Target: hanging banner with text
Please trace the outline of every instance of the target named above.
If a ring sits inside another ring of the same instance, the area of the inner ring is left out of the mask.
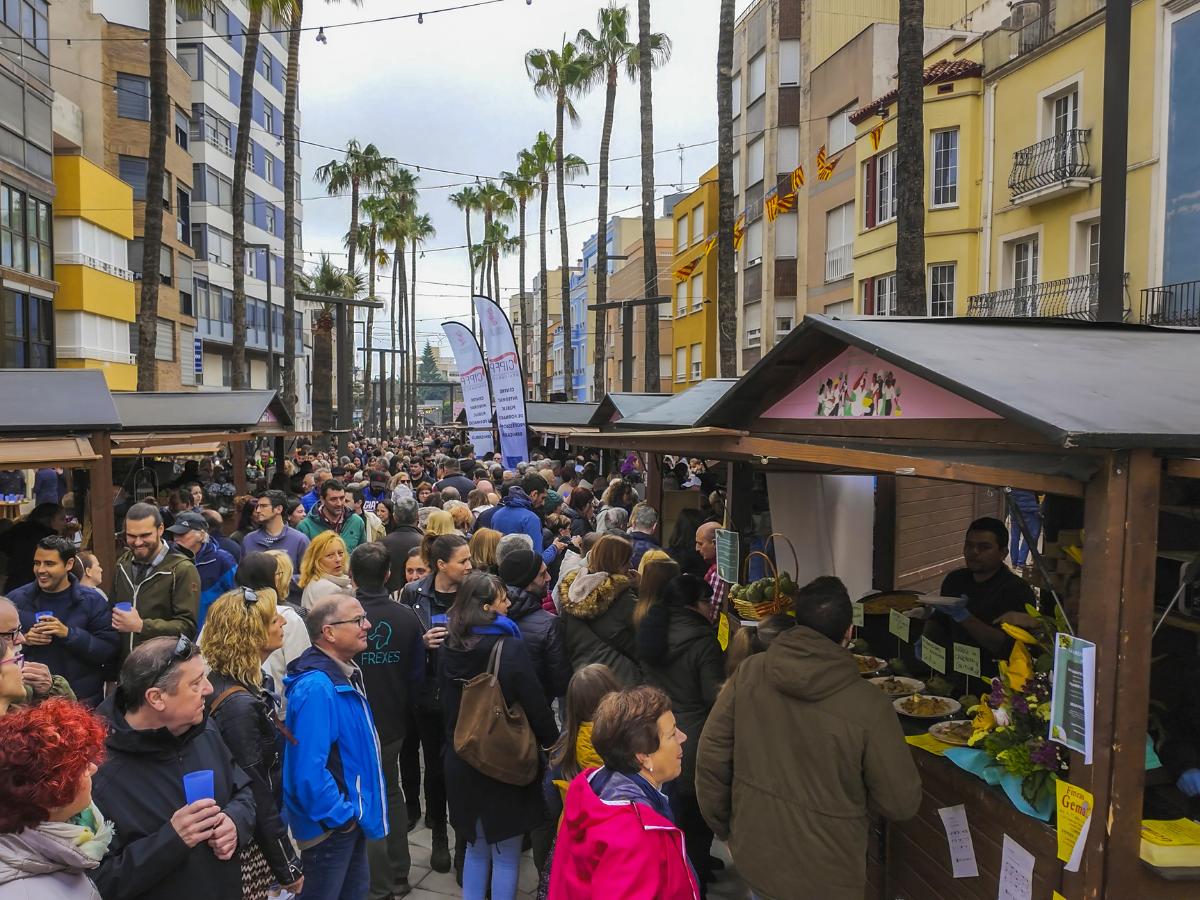
[[[459,375],[465,406],[470,440],[478,456],[493,452],[495,448],[491,424],[491,411],[492,407],[487,374],[479,344],[469,328],[457,322],[448,322],[442,326],[449,341]]]
[[[499,305],[487,297],[476,295],[473,300],[481,326],[481,333],[487,356],[504,467],[512,467],[528,459],[528,442],[524,394],[525,382],[511,324]]]

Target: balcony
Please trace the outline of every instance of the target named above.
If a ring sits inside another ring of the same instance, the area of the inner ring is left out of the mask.
[[[1088,143],[1090,129],[1072,129],[1015,152],[1008,184],[1013,204],[1033,203],[1088,187],[1092,176]]]
[[[1147,324],[1173,326],[1200,327],[1200,281],[1190,281],[1146,289],[1142,291],[1142,302],[1143,322]]]
[[[1037,50],[1056,36],[1105,7],[1105,0],[1015,0],[1009,4],[1010,15],[1000,26],[986,35],[983,40],[983,59],[985,70],[989,72],[1015,59]]]
[[[1052,317],[1091,321],[1096,320],[1099,299],[1098,276],[1094,274],[1084,274],[1022,287],[1015,287],[969,297],[967,317]]]
[[[825,281],[829,283],[850,277],[853,273],[853,243],[848,243],[837,247],[827,248],[825,256]]]

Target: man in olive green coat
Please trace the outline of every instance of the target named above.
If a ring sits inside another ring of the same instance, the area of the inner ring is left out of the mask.
[[[782,900],[802,894],[829,900],[861,900],[865,893],[867,840],[873,814],[900,821],[916,815],[922,798],[921,780],[888,697],[860,676],[855,660],[841,645],[851,629],[852,611],[846,589],[839,579],[825,576],[802,589],[796,603],[796,626],[780,634],[764,652],[747,658],[723,687],[700,738],[696,767],[696,790],[701,812],[717,837],[728,841],[735,866],[760,900]]]

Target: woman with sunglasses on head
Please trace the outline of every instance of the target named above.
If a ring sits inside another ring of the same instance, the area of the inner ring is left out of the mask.
[[[241,854],[243,900],[263,900],[273,882],[297,894],[303,885],[302,868],[280,816],[282,759],[277,711],[272,693],[264,687],[262,665],[271,654],[283,646],[284,617],[278,612],[275,589],[268,587],[256,589],[246,587],[227,592],[212,604],[201,639],[201,648],[211,669],[208,676],[214,692],[205,699],[210,720],[215,722],[235,761],[250,776],[256,811],[254,841],[246,844]]]
[[[558,739],[558,729],[516,624],[506,614],[510,604],[502,580],[474,571],[463,579],[448,617],[446,642],[439,659],[438,676],[445,719],[445,779],[451,824],[457,833],[470,836],[463,873],[464,900],[483,900],[489,889],[492,900],[514,900],[517,890],[522,837],[544,823],[545,815],[541,786],[536,773],[526,785],[516,785],[499,781],[471,766],[455,752],[455,734],[465,683],[489,670],[493,651],[500,643],[496,665],[497,676],[506,706],[522,708],[538,747],[548,747]]]

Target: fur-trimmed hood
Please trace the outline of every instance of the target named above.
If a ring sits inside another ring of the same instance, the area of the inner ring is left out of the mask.
[[[586,620],[596,619],[606,613],[617,598],[630,587],[631,583],[628,577],[621,575],[612,575],[603,572],[597,573],[588,572],[586,568],[579,568],[564,575],[561,580],[561,605],[562,613]]]

